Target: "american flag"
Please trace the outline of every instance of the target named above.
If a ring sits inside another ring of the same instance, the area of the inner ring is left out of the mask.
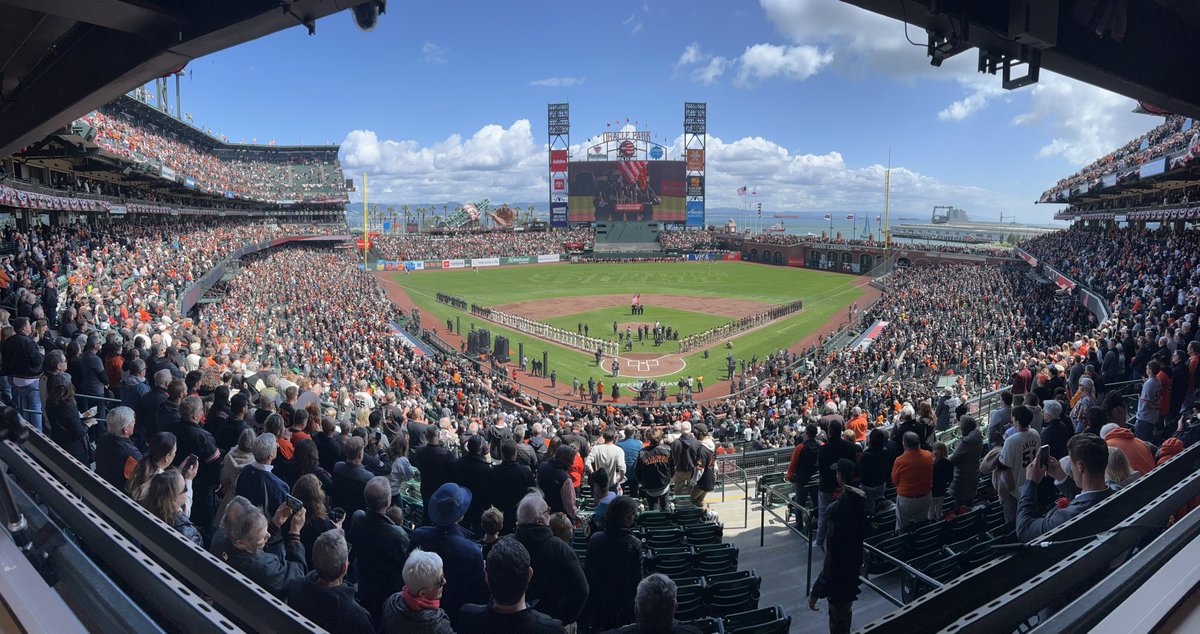
[[[831,214],[825,214],[824,217],[825,220],[831,220],[832,217]]]
[[[636,184],[643,188],[648,187],[648,173],[646,161],[619,161],[619,168],[625,181],[631,184]]]
[[[744,196],[746,193],[747,188],[744,186],[742,186],[737,189],[737,195],[740,196]]]
[[[855,215],[853,214],[847,214],[846,216],[846,220],[853,220],[855,219]]]
[[[882,217],[881,215],[877,215],[876,217],[876,221],[878,222],[882,222]]]

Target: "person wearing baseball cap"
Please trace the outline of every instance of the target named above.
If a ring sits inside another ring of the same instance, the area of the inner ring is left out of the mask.
[[[859,593],[859,571],[862,565],[863,543],[867,528],[867,517],[866,498],[864,492],[850,484],[857,468],[855,461],[841,458],[828,467],[836,474],[837,483],[842,493],[827,509],[830,527],[826,544],[824,566],[808,597],[809,608],[816,612],[818,599],[824,598],[829,601],[829,627],[831,632],[851,632],[852,606]]]
[[[428,520],[433,525],[419,527],[413,531],[412,545],[428,552],[435,552],[442,558],[446,585],[441,601],[441,606],[454,620],[462,605],[469,603],[487,603],[488,591],[485,579],[482,553],[478,545],[471,541],[465,529],[458,525],[470,506],[472,498],[472,491],[451,482],[440,485],[430,498],[425,510]]]

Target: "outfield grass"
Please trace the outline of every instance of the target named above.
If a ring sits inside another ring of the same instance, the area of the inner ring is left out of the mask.
[[[863,291],[852,286],[858,277],[799,268],[763,266],[738,262],[714,262],[710,263],[670,263],[538,265],[472,270],[436,271],[394,275],[394,280],[427,315],[435,318],[441,330],[447,318],[459,317],[465,331],[471,323],[507,334],[514,357],[519,343],[524,343],[526,356],[540,359],[543,349],[550,352],[550,367],[557,370],[560,382],[569,383],[574,376],[585,382],[589,376],[599,378],[605,375],[586,353],[574,352],[478,319],[436,301],[436,293],[443,292],[486,306],[549,298],[617,294],[663,294],[734,298],[776,304],[801,298],[806,306],[799,314],[733,340],[735,358],[762,357],[780,348],[786,348],[832,321],[845,321],[845,307],[859,298]],[[697,352],[685,357],[687,366],[681,375],[704,376],[709,385],[725,375],[725,348],[711,348],[709,360]],[[580,318],[572,316],[546,320],[573,332]],[[597,335],[611,335],[611,321],[634,321],[628,314],[624,319],[607,317]],[[674,352],[674,343],[657,350]],[[719,316],[704,315],[720,322],[727,320]],[[655,319],[648,307],[645,319]],[[692,307],[661,307],[673,310]]]
[[[645,304],[645,314],[631,316],[629,306],[616,306],[559,317],[539,320],[545,323],[570,331],[576,331],[580,323],[588,325],[590,335],[607,339],[614,339],[612,328],[614,322],[619,324],[631,322],[652,324],[656,320],[666,326],[679,331],[682,337],[700,333],[733,320],[721,316]],[[632,334],[636,339],[636,328]]]

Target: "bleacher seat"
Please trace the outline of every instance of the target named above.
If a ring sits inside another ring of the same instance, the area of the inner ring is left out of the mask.
[[[723,622],[722,619],[710,617],[703,617],[684,622],[694,628],[703,634],[724,634]]]
[[[654,549],[676,547],[685,545],[685,532],[683,528],[672,525],[667,527],[659,527],[647,528],[644,535],[643,540],[646,547]]]
[[[677,586],[677,595],[676,620],[690,620],[704,617],[706,594],[705,580],[701,577],[685,577],[677,579],[673,578]]]
[[[705,576],[707,587],[707,606],[710,615],[723,617],[734,613],[757,609],[760,593],[761,579],[754,570]]]
[[[689,526],[686,529],[686,540],[688,544],[693,546],[717,544],[721,543],[723,531],[723,525],[715,522],[706,522],[706,523]]]
[[[722,624],[727,634],[785,634],[790,630],[791,617],[784,614],[782,608],[778,606],[767,608],[757,609],[731,614],[722,618]]]
[[[674,526],[673,516],[670,512],[653,510],[647,510],[638,514],[636,522],[639,526],[650,528],[664,528]]]
[[[712,575],[733,572],[737,569],[739,553],[737,546],[731,543],[718,543],[720,544],[703,545],[694,547],[695,557],[693,565],[697,575]]]
[[[695,551],[690,547],[669,547],[650,549],[645,557],[647,568],[652,571],[663,574],[673,579],[690,577],[695,574],[705,574],[695,571],[694,564],[696,557]]]
[[[709,521],[707,511],[700,508],[693,507],[679,509],[674,512],[672,517],[675,524],[683,526],[687,526],[704,523]]]

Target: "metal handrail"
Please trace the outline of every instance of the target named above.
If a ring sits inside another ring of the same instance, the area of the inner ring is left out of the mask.
[[[814,532],[816,523],[813,512],[802,505],[795,502],[794,498],[790,496],[784,496],[778,492],[765,487],[759,492],[760,498],[760,547],[764,546],[765,540],[766,514],[770,515],[784,524],[789,531],[799,536],[807,542],[807,552],[805,597],[812,591],[812,563],[815,538]],[[788,521],[787,517],[781,516],[771,507],[773,499],[779,499],[792,511],[798,516],[804,516],[804,523],[807,528],[807,533],[796,528],[793,523]]]
[[[875,556],[881,557],[900,569],[935,589],[943,587],[943,583],[926,575],[909,564],[890,555],[880,550],[873,545],[864,542],[864,557],[869,553]],[[864,566],[860,575],[860,580],[878,594],[898,607],[906,605],[901,598],[897,598],[869,579],[869,566]]]
[[[747,471],[728,461],[717,461],[713,464],[716,471],[717,483],[721,488],[721,503],[726,502],[726,490],[730,484],[740,489],[743,494],[743,528],[748,528],[748,520],[750,493],[749,488],[749,479]],[[731,474],[735,477],[731,480],[727,477]],[[736,476],[740,474],[740,482]]]

